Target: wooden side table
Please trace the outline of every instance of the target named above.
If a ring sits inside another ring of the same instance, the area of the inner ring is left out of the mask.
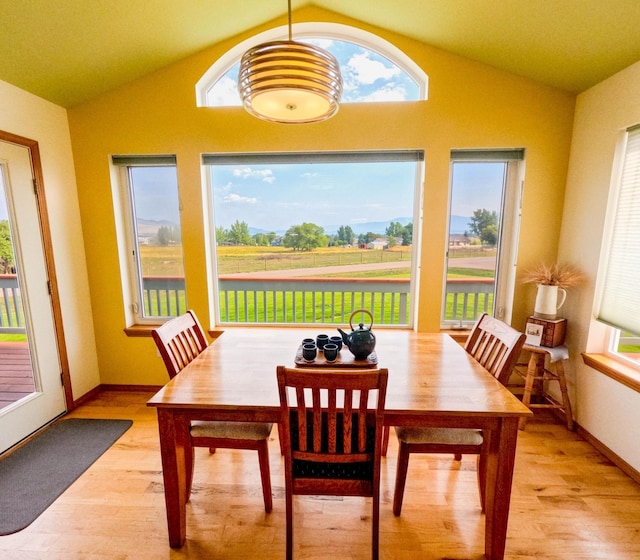
[[[522,402],[530,409],[541,408],[559,409],[564,413],[567,427],[571,431],[575,430],[571,406],[568,393],[563,362],[569,359],[569,352],[566,346],[547,347],[525,344],[522,350],[530,353],[526,375],[514,368],[514,372],[525,379],[525,384]],[[549,382],[558,382],[563,402],[559,402],[545,391],[545,385]],[[532,394],[540,396],[542,403],[531,403]],[[524,429],[526,425],[526,418],[521,418],[519,429]]]

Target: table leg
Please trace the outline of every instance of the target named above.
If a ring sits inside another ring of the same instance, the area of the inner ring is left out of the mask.
[[[179,548],[184,545],[186,538],[186,453],[191,453],[189,430],[189,422],[168,409],[157,408],[158,418],[163,475],[169,541],[171,548]]]
[[[503,560],[505,551],[512,482],[519,422],[518,418],[503,418],[498,429],[489,433],[488,451],[486,469],[486,497],[485,507],[486,511],[485,528],[485,557],[489,560]]]

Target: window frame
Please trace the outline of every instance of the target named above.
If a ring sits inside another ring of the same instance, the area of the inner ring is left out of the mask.
[[[446,310],[449,240],[449,229],[451,218],[451,208],[453,189],[453,164],[463,162],[471,163],[494,162],[504,162],[506,167],[501,204],[501,215],[495,278],[494,284],[493,315],[510,324],[512,316],[516,274],[517,254],[519,237],[526,162],[526,152],[524,148],[497,148],[495,149],[459,149],[451,150],[450,159],[449,200],[447,219],[447,232],[444,251],[443,292],[440,321],[442,329],[460,328],[465,329],[471,328],[475,321],[470,319],[458,320],[446,320]]]
[[[127,328],[134,325],[147,326],[154,326],[172,317],[161,315],[148,317],[144,317],[144,291],[142,281],[142,264],[139,257],[138,244],[138,233],[131,179],[131,169],[145,167],[151,168],[166,167],[172,167],[175,171],[177,185],[177,159],[175,155],[112,155],[111,160],[111,175],[113,188],[114,206],[116,210],[116,234],[119,241],[118,246],[125,317]],[[186,281],[185,277],[185,306],[187,300]]]
[[[608,335],[607,340],[607,345],[605,350],[605,354],[610,356],[616,360],[640,372],[640,354],[638,359],[634,360],[634,359],[618,351],[619,344],[622,337],[622,332],[621,330],[611,326],[607,326]],[[639,335],[632,337],[640,340]]]
[[[216,162],[221,165],[235,163],[242,164],[253,163],[257,164],[276,163],[337,163],[341,162],[349,163],[348,158],[353,158],[353,163],[363,162],[375,157],[381,162],[390,161],[408,161],[413,157],[416,164],[414,183],[413,222],[413,234],[410,285],[410,296],[411,300],[410,313],[407,325],[399,325],[400,328],[415,329],[418,314],[419,282],[422,230],[422,214],[425,166],[423,150],[391,150],[298,152],[258,152],[236,153],[207,153],[200,156],[206,188],[207,235],[206,244],[210,299],[210,311],[215,325],[220,326],[244,325],[246,323],[226,322],[221,321],[218,276],[218,260],[216,254],[216,226],[211,172],[207,168]],[[264,327],[275,326],[305,326],[305,323],[275,323],[257,323]],[[393,329],[396,325],[384,325]]]

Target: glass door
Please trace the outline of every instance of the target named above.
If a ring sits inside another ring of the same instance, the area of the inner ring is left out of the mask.
[[[31,153],[28,147],[0,140],[0,453],[10,447],[65,411],[66,407],[52,306],[49,291],[49,282],[32,170]]]

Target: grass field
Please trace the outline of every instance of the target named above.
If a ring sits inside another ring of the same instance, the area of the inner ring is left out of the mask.
[[[220,246],[216,248],[219,274],[284,270],[292,269],[393,262],[411,262],[411,250],[407,247],[395,247],[385,251],[338,247],[322,248],[307,252],[300,252],[285,248],[277,247],[235,246]],[[142,266],[143,276],[184,276],[181,246],[160,247],[141,246],[140,251]],[[403,271],[390,268],[378,270],[348,273],[351,278],[387,277],[392,278],[409,278],[409,270]],[[493,271],[474,269],[450,268],[449,273],[450,277],[493,277]],[[450,258],[492,255],[484,248],[465,248],[465,251],[450,251]],[[334,277],[339,275],[327,273],[326,277]]]

